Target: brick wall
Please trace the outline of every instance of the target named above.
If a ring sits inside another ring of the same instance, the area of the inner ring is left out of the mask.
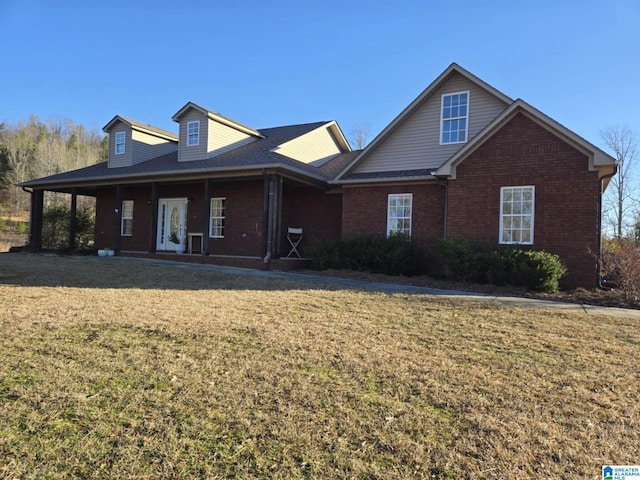
[[[588,158],[522,114],[518,114],[506,125],[457,167],[457,179],[449,182],[449,206],[448,229],[449,238],[463,238],[491,245],[499,243],[500,188],[504,186],[535,185],[534,244],[531,248],[546,250],[561,256],[570,272],[563,281],[563,287],[571,288],[580,286],[594,288],[596,281],[595,262],[588,249],[595,250],[597,242],[598,194],[599,184],[596,172],[588,171]]]
[[[282,233],[280,241],[280,254],[286,256],[289,251],[290,246],[286,238],[288,227],[303,228],[303,240],[298,249],[303,256],[308,246],[322,239],[339,239],[341,234],[342,195],[338,193],[327,193],[323,191],[306,187],[297,187],[284,185],[283,192],[282,219]]]
[[[416,248],[418,260],[428,272],[433,265],[432,258],[433,253],[432,249],[443,235],[444,227],[444,187],[434,183],[424,184],[385,186],[351,187],[344,188],[343,198],[342,235],[344,239],[361,234],[367,234],[386,235],[387,221],[388,194],[396,194],[409,193],[413,194],[412,203],[412,242]]]

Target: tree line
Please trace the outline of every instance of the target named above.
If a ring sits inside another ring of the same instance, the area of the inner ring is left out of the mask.
[[[43,121],[33,114],[28,120],[15,123],[4,122],[0,124],[0,203],[5,210],[16,213],[27,212],[30,207],[30,196],[15,185],[21,182],[80,168],[108,160],[108,137],[95,130],[88,130],[83,126],[66,119],[51,119]],[[49,205],[57,203],[57,197],[51,194],[46,201]]]

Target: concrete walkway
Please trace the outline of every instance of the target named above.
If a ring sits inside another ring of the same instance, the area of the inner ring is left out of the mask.
[[[127,263],[165,266],[195,270],[212,271],[236,275],[270,278],[296,282],[303,282],[344,287],[344,288],[361,289],[393,293],[421,294],[434,295],[445,298],[468,301],[492,302],[515,306],[554,309],[570,312],[586,313],[592,315],[606,315],[640,320],[640,310],[629,309],[564,302],[558,301],[496,295],[454,290],[450,290],[399,284],[367,281],[289,272],[257,270],[253,269],[181,262],[165,260],[115,256],[100,260]]]

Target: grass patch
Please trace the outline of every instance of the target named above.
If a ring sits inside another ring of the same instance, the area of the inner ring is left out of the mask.
[[[640,334],[637,321],[446,300],[426,295],[387,294],[337,289],[270,279],[240,277],[174,267],[132,266],[90,258],[2,254],[0,263],[0,477],[13,478],[430,478],[597,478],[602,464],[635,464],[640,443],[640,366],[637,356]]]

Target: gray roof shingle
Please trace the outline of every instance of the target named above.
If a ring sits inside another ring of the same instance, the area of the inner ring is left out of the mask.
[[[258,130],[263,138],[217,156],[194,161],[178,162],[178,154],[175,152],[161,156],[127,167],[108,168],[107,161],[80,169],[66,172],[25,182],[19,185],[27,187],[45,187],[49,185],[82,185],[82,183],[97,182],[104,183],[112,180],[151,177],[165,177],[169,180],[172,175],[187,173],[196,175],[219,172],[229,172],[266,167],[278,167],[322,181],[328,181],[353,158],[353,152],[338,155],[320,167],[313,166],[287,157],[271,151],[275,147],[320,127],[328,122],[317,122],[313,123],[270,128]]]

